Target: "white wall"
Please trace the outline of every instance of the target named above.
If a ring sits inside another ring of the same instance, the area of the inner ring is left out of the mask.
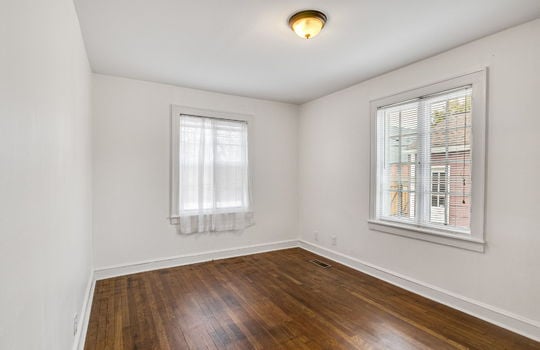
[[[73,316],[80,311],[92,263],[92,209],[96,267],[101,267],[297,238],[299,215],[301,238],[410,277],[534,320],[540,320],[540,253],[540,223],[535,219],[540,191],[531,185],[537,183],[540,117],[534,113],[540,89],[540,20],[499,33],[301,106],[297,106],[100,75],[93,75],[93,149],[90,140],[90,73],[72,1],[39,2],[20,0],[6,3],[1,11],[0,100],[0,278],[0,349],[68,349],[73,341]],[[489,65],[489,123],[486,236],[489,243],[483,254],[371,231],[366,227],[369,210],[369,100],[467,72]],[[168,223],[169,125],[170,103],[254,115],[254,194],[257,225],[243,232],[181,236]],[[337,247],[330,246],[330,235],[337,235]],[[314,241],[313,231],[319,231],[319,242]]]
[[[72,0],[40,1],[16,0],[2,2],[0,14],[0,268],[0,349],[69,349],[74,341],[73,320],[75,313],[80,313],[91,268],[92,245],[91,234],[91,175],[90,72]]]
[[[196,253],[292,239],[296,239],[298,235],[297,222],[297,144],[298,106],[265,101],[102,75],[93,75],[94,195],[94,228],[95,262],[97,268]],[[252,142],[249,149],[254,155],[253,191],[256,225],[241,233],[219,233],[188,235],[181,235],[168,223],[169,201],[169,174],[170,104],[254,115]]]
[[[538,175],[540,168],[540,147],[538,106],[540,95],[540,19],[482,39],[305,104],[301,108],[299,156],[300,197],[299,201],[301,238],[386,269],[508,311],[540,323],[540,235]],[[488,168],[486,214],[486,237],[488,244],[484,254],[368,230],[367,222],[369,214],[370,140],[369,101],[375,99],[472,71],[483,66],[489,66]],[[331,246],[331,235],[337,235],[337,246]],[[314,240],[314,231],[319,231],[319,242]]]

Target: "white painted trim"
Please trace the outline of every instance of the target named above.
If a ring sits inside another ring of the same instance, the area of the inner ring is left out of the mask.
[[[83,350],[86,338],[91,310],[92,306],[93,298],[95,287],[95,276],[94,271],[91,271],[87,285],[83,304],[80,313],[78,329],[77,333],[76,333],[72,349],[75,350]]]
[[[417,225],[408,225],[403,221],[402,226],[386,225],[377,214],[377,198],[380,190],[379,177],[381,163],[378,160],[378,153],[382,152],[381,145],[377,143],[378,127],[378,108],[412,100],[420,97],[461,87],[468,85],[472,86],[473,133],[472,158],[472,199],[470,236],[477,242],[485,242],[484,226],[485,222],[485,200],[486,194],[485,189],[487,146],[487,90],[488,66],[479,70],[412,89],[370,101],[370,194],[369,199],[370,217],[370,229],[431,242],[457,247],[479,252],[484,252],[484,246],[474,243],[470,244],[465,240],[443,239],[433,235],[434,231],[422,226],[431,232],[420,231]],[[424,205],[424,201],[419,201],[417,205]]]
[[[402,288],[458,310],[532,339],[540,342],[540,322],[513,313],[499,308],[420,281],[412,278],[355,258],[346,255],[304,240],[299,240],[299,247],[357,270]]]
[[[448,231],[433,229],[426,226],[421,226],[405,225],[398,222],[394,222],[381,220],[368,220],[369,229],[378,231],[416,239],[454,247],[477,252],[484,252],[486,242],[480,239],[477,239],[468,234],[457,233],[456,231]]]
[[[259,244],[236,248],[224,249],[151,260],[96,269],[92,275],[88,285],[85,302],[81,316],[81,322],[78,333],[75,338],[73,350],[82,350],[84,346],[96,280],[165,268],[186,265],[208,261],[298,247],[322,256],[417,294],[514,332],[540,342],[540,322],[510,312],[429,284],[375,265],[304,240],[287,240],[271,243]]]
[[[200,253],[180,255],[172,257],[149,260],[127,264],[118,265],[95,269],[95,279],[98,280],[125,275],[142,272],[203,262],[219,259],[222,259],[284,249],[298,247],[298,240],[287,240],[277,242],[267,243],[227,249],[202,252]]]

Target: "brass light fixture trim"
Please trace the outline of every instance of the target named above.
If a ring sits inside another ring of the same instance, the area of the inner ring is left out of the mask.
[[[289,19],[289,25],[292,30],[299,36],[306,39],[310,39],[318,35],[326,23],[327,17],[323,12],[315,10],[305,10],[294,13]]]

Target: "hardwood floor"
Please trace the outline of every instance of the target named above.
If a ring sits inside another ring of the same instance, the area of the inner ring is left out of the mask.
[[[540,349],[539,343],[399,288],[301,249],[291,249],[141,273],[97,281],[85,349],[256,349]],[[326,270],[307,261],[316,258],[329,263],[333,266]]]

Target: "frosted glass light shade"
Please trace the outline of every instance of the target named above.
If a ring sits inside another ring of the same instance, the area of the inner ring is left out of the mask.
[[[292,30],[299,36],[306,39],[310,39],[318,35],[324,26],[326,22],[326,15],[319,11],[311,10],[303,11],[294,14],[289,20],[289,24]]]

